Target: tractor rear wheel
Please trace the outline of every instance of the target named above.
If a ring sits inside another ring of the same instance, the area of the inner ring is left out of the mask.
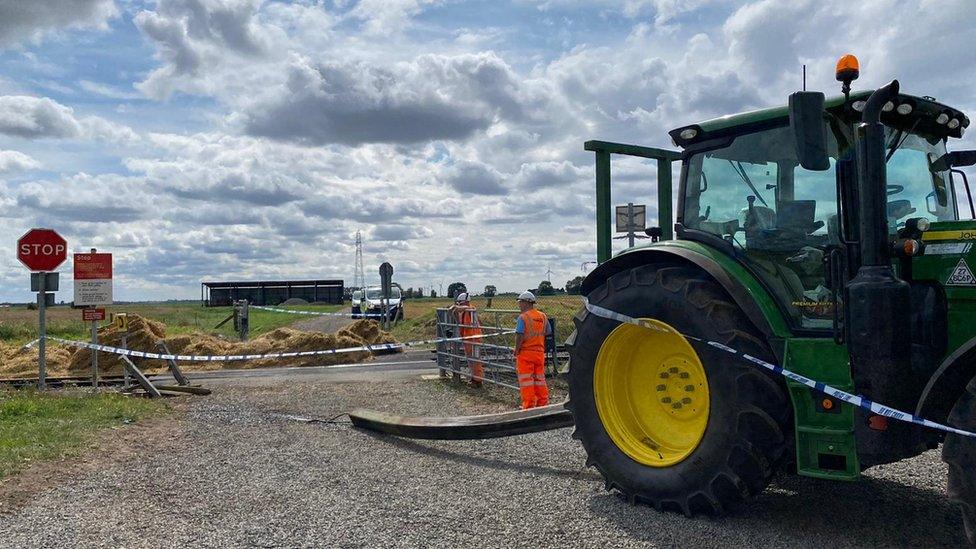
[[[949,470],[948,483],[948,492],[950,499],[958,504],[962,512],[965,531],[970,543],[976,545],[976,439],[949,433],[943,447],[943,459],[948,465]],[[962,396],[957,400],[949,415],[948,425],[976,433],[976,377],[968,385]]]
[[[650,319],[660,330],[619,323],[581,311],[575,319],[576,331],[570,339],[569,403],[576,425],[575,437],[580,439],[588,456],[587,464],[598,468],[608,489],[616,489],[631,503],[640,502],[690,515],[721,514],[737,503],[762,491],[792,448],[792,411],[783,381],[708,345],[691,345],[679,332],[720,343],[771,361],[771,352],[751,323],[720,286],[701,271],[687,267],[649,265],[618,273],[588,296],[590,303],[634,317]]]

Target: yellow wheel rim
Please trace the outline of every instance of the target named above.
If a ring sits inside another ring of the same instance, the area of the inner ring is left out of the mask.
[[[651,319],[641,319],[662,331],[622,323],[612,331],[601,346],[594,369],[594,393],[598,414],[608,434],[618,448],[635,461],[654,467],[667,467],[677,464],[689,456],[702,440],[708,421],[710,399],[706,374],[698,355],[684,337],[666,323]]]

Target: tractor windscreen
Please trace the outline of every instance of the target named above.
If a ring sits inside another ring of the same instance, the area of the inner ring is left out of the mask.
[[[837,139],[829,133],[830,170],[809,172],[798,165],[792,132],[785,126],[739,136],[728,146],[692,155],[688,162],[682,222],[686,228],[712,233],[725,239],[741,251],[740,255],[787,306],[796,324],[811,328],[829,328],[832,323],[832,297],[825,284],[824,254],[828,244],[838,242],[838,205],[834,170],[838,152]]]
[[[805,328],[830,328],[832,324],[832,293],[827,289],[824,259],[828,246],[840,244],[837,187],[835,171],[841,141],[844,155],[853,154],[847,138],[835,130],[828,132],[829,170],[809,171],[800,167],[795,151],[793,133],[785,125],[739,136],[728,146],[693,154],[687,162],[683,201],[682,222],[687,229],[712,233],[731,243],[738,253],[777,295],[796,324]],[[934,221],[955,218],[956,207],[949,172],[939,170],[937,160],[945,154],[945,140],[927,138],[892,128],[888,136],[888,223],[892,233],[911,217],[926,217]]]
[[[889,231],[894,232],[896,228],[902,227],[907,219],[921,217],[934,221],[956,220],[956,202],[949,172],[939,161],[946,153],[945,141],[941,139],[931,139],[889,128],[887,132],[887,151],[888,211]]]

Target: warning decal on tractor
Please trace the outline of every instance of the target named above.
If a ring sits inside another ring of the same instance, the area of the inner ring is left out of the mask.
[[[961,258],[953,270],[946,282],[946,286],[976,286],[976,280],[970,268],[964,259]]]

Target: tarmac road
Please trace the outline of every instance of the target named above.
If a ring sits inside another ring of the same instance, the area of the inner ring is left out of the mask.
[[[205,383],[215,389],[213,396],[173,400],[186,413],[174,422],[115,433],[84,466],[62,466],[57,474],[35,471],[36,485],[0,518],[0,547],[106,546],[111,547],[674,547],[758,546],[769,547],[822,547],[962,546],[961,519],[945,499],[945,469],[934,451],[909,462],[873,469],[858,483],[837,483],[785,476],[758,498],[724,519],[690,519],[642,506],[632,507],[605,490],[597,473],[584,467],[583,451],[567,429],[503,439],[455,442],[403,440],[355,430],[347,424],[307,423],[288,419],[288,415],[328,418],[359,405],[402,414],[464,414],[492,412],[515,408],[515,394],[498,389],[486,393],[438,381],[422,381],[405,354],[398,365],[371,364],[298,373],[218,372]]]

